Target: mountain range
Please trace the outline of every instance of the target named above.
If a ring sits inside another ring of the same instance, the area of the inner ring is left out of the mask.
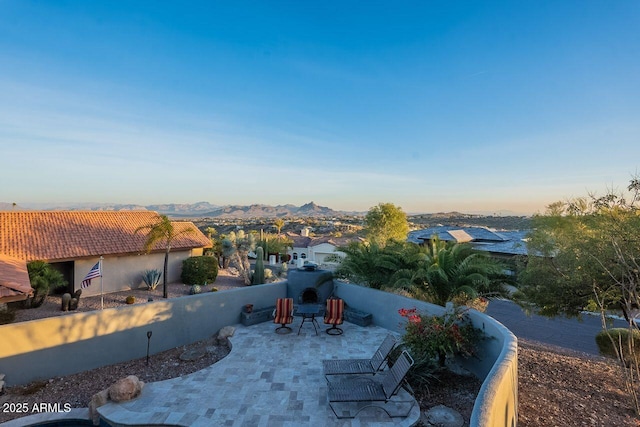
[[[348,215],[363,215],[363,213],[339,211],[310,202],[300,206],[290,204],[273,206],[261,204],[243,205],[230,205],[222,206],[214,205],[208,202],[199,202],[191,204],[164,204],[148,205],[126,204],[86,203],[62,204],[27,203],[14,206],[13,204],[0,202],[0,210],[77,210],[100,211],[108,210],[119,211],[142,210],[152,210],[171,217],[196,218],[206,217],[232,219],[266,218],[283,217],[328,217]]]

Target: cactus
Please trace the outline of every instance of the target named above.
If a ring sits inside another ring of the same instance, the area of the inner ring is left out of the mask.
[[[265,283],[265,276],[264,259],[263,261],[264,256],[264,252],[262,247],[258,247],[256,250],[257,257],[255,267],[255,272],[253,276],[252,284],[261,284]]]
[[[71,299],[69,303],[69,310],[75,310],[78,308],[80,297],[82,293],[82,289],[77,289],[73,294]]]
[[[61,306],[62,311],[68,311],[71,298],[71,294],[69,293],[64,293],[62,296],[62,308]]]
[[[201,286],[196,284],[194,285],[192,285],[190,289],[190,295],[200,294],[201,292]]]

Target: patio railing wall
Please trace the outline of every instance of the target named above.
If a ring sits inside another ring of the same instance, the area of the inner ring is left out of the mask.
[[[514,427],[517,423],[517,339],[508,329],[494,319],[471,309],[469,314],[474,325],[484,331],[487,337],[482,343],[478,353],[478,358],[458,359],[459,363],[484,381],[475,403],[470,425],[474,427]],[[401,333],[404,329],[405,319],[398,314],[400,308],[417,308],[420,312],[438,315],[443,314],[446,308],[401,296],[356,285],[337,282],[333,292],[345,301],[349,307],[373,314],[373,323],[384,328]]]
[[[35,380],[67,375],[146,356],[147,332],[152,331],[150,346],[152,354],[209,337],[225,326],[239,323],[241,308],[246,304],[254,304],[254,309],[273,306],[276,299],[287,295],[287,281],[274,284],[261,285],[184,297],[92,312],[82,312],[50,318],[0,326],[0,373],[6,374],[6,385],[24,384]],[[475,403],[470,426],[495,427],[515,427],[517,420],[517,344],[515,336],[494,319],[471,310],[471,320],[491,338],[484,341],[479,359],[461,360],[464,366],[484,381]],[[397,295],[355,285],[337,282],[333,293],[344,299],[349,307],[373,314],[373,324],[401,334],[404,320],[398,313],[399,308],[417,308],[422,311],[441,315],[445,308]]]

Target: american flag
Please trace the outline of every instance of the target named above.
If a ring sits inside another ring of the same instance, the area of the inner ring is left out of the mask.
[[[100,277],[102,276],[101,269],[101,265],[100,261],[94,265],[84,279],[83,279],[81,287],[84,288],[88,287],[91,283],[91,279],[95,278]]]

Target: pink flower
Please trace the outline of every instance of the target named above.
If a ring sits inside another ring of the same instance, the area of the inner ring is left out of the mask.
[[[421,321],[421,319],[419,315],[415,314],[412,314],[408,316],[408,318],[409,322],[414,323],[420,323]]]

